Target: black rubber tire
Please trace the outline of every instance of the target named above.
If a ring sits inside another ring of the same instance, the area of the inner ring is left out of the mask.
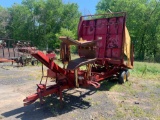
[[[127,80],[127,76],[126,71],[122,71],[122,73],[121,71],[119,77],[118,82],[121,84],[125,83]]]
[[[35,62],[33,61],[31,61],[31,62],[31,63],[33,67]]]
[[[128,81],[128,77],[130,76],[130,73],[128,69],[126,72],[126,81]]]

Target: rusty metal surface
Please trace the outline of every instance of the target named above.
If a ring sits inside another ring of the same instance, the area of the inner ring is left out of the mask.
[[[92,46],[96,44],[96,42],[100,41],[98,40],[94,41],[90,41],[83,39],[85,40],[81,39],[77,40],[73,40],[73,39],[65,36],[62,36],[58,38],[63,41],[65,43],[69,45],[83,46]]]
[[[74,60],[72,60],[68,63],[67,70],[73,70],[83,65],[89,64],[90,63],[94,63],[97,59],[96,58],[92,59],[78,58]]]
[[[14,62],[14,60],[9,60],[4,58],[0,58],[0,63],[7,62]]]
[[[120,13],[120,15],[120,16],[111,17],[107,18],[103,17],[95,19],[94,18],[94,17],[90,19],[81,19],[80,23],[79,24],[79,29],[78,33],[79,39],[81,38],[86,40],[89,41],[102,40],[97,43],[96,56],[98,58],[104,58],[119,59],[123,59],[123,42],[125,22],[125,15],[124,13]],[[118,14],[119,14],[119,13],[115,13]]]
[[[31,47],[31,45],[30,41],[17,41],[12,39],[8,39],[0,38],[0,56],[1,62],[13,62],[13,61],[19,64],[20,62],[21,66],[27,65],[28,63],[33,61],[31,55],[30,56],[31,51],[36,50],[36,48],[35,47]]]

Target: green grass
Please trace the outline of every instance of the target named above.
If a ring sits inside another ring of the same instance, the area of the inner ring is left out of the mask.
[[[110,82],[108,81],[104,81],[101,85],[100,91],[101,89],[104,90],[106,90],[105,89],[110,91],[110,93],[113,97],[114,93],[117,93],[115,98],[110,98],[116,103],[115,116],[112,118],[119,119],[124,119],[133,118],[137,119],[142,118],[154,119],[159,120],[160,118],[158,113],[160,109],[159,106],[159,96],[154,92],[158,90],[159,90],[160,86],[159,79],[160,81],[160,64],[156,63],[139,62],[135,62],[134,65],[134,67],[131,71],[130,69],[131,77],[129,77],[129,81],[124,84],[121,85],[114,81]],[[148,98],[145,97],[141,100],[148,101],[148,103],[144,104],[140,102],[138,105],[133,103],[136,101],[138,101],[141,99],[138,96],[139,93],[143,93],[144,91],[144,95],[149,96]],[[122,102],[120,101],[124,101],[124,103]],[[121,93],[122,93],[123,93],[122,96]],[[149,104],[149,106],[146,105]],[[112,94],[113,91],[113,96]],[[123,94],[125,95],[124,97]],[[148,111],[150,110],[151,112]]]
[[[141,118],[146,117],[150,118],[151,116],[151,114],[145,112],[143,109],[136,105],[129,105],[131,106],[127,105],[123,105],[122,107],[117,107],[116,112],[116,118],[122,118],[126,119],[128,117],[126,116],[133,118]]]
[[[137,77],[145,78],[152,79],[156,79],[160,78],[160,64],[159,63],[155,63],[141,62],[134,62],[134,67],[131,71],[130,69],[131,73],[131,75]]]

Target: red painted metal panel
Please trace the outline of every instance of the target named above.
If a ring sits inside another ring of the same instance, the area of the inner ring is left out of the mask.
[[[106,47],[107,45],[106,50],[107,54],[106,57],[109,58],[107,57],[112,58],[112,57],[115,58],[119,59],[118,58],[120,59],[121,57],[120,58],[122,51],[122,42],[123,42],[122,38],[122,34],[117,34],[119,35],[110,35],[108,38],[107,44]]]
[[[116,23],[116,18],[110,18],[109,21],[109,34],[117,34],[118,29],[118,25]]]
[[[54,61],[50,60],[48,56],[46,56],[43,52],[39,51],[31,55],[33,56],[37,59],[43,64],[54,72],[62,73],[62,74],[66,75],[67,72],[56,64],[55,65]]]
[[[98,19],[96,22],[96,35],[106,35],[108,32],[107,28],[108,30],[108,19]]]
[[[107,36],[105,35],[99,35],[99,34],[95,36],[96,41],[97,40],[101,40],[97,43],[97,47],[101,48],[101,49],[106,47],[106,40]]]
[[[82,36],[79,36],[86,40],[90,41],[94,40],[95,28],[95,21],[93,20],[85,20],[87,21],[83,21],[82,28],[82,32],[81,30]]]
[[[112,58],[120,59],[121,57],[121,49],[117,48],[113,48],[112,51]]]
[[[56,54],[54,53],[50,53],[45,55],[51,59],[55,59],[56,58]]]
[[[104,58],[105,56],[106,41],[108,32],[108,19],[99,19],[94,21],[96,21],[96,29],[95,36],[95,40],[100,40],[97,44],[98,49],[97,50],[97,54],[96,54],[98,58]]]
[[[97,44],[97,50],[96,54],[98,58],[104,58],[105,56],[106,40],[107,36],[105,35],[100,34],[102,35],[98,34],[97,34],[95,38],[97,39],[95,40],[100,40]]]
[[[79,32],[79,37],[81,37],[84,39],[89,41],[94,40],[100,40],[97,44],[96,54],[97,58],[106,58],[121,59],[122,54],[122,50],[123,36],[125,20],[125,16],[118,16],[120,17],[102,18],[87,20],[83,20],[83,21],[80,27],[81,28]]]
[[[120,35],[110,35],[108,38],[107,44],[107,48],[121,48],[123,40],[122,39],[122,34],[118,34]]]
[[[124,17],[119,17],[117,18],[118,30],[118,34],[122,34],[123,33],[124,23],[125,20]]]
[[[106,49],[106,56],[107,58],[111,58],[112,54],[112,50],[113,49],[110,48]]]
[[[98,58],[104,58],[104,57],[105,52],[104,54],[105,50],[104,48],[100,48],[97,55]]]

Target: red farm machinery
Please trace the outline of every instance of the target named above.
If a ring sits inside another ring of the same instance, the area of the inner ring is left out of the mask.
[[[97,15],[81,16],[78,27],[78,40],[74,40],[68,37],[63,36],[59,38],[62,42],[61,41],[60,55],[60,59],[63,63],[63,67],[58,66],[54,61],[54,59],[52,59],[47,55],[40,51],[31,50],[31,55],[40,61],[44,65],[48,68],[47,73],[47,77],[55,78],[55,82],[51,85],[47,86],[47,78],[45,84],[42,84],[42,79],[40,83],[41,84],[37,84],[37,92],[34,94],[29,96],[24,99],[24,105],[28,105],[34,102],[38,99],[40,99],[40,102],[43,103],[43,97],[51,94],[55,94],[59,95],[61,102],[62,100],[62,91],[66,89],[92,86],[96,88],[100,88],[100,82],[108,78],[114,77],[118,78],[120,83],[124,83],[128,79],[129,75],[128,69],[133,69],[133,46],[131,43],[130,37],[128,31],[126,27],[126,12],[122,12],[118,13],[113,13]],[[79,58],[71,60],[70,48],[71,44],[77,46],[78,50]]]
[[[26,41],[22,40],[18,41],[12,39],[0,38],[0,63],[8,62],[12,62],[12,65],[14,61],[15,62],[22,65],[22,66],[28,64],[30,61],[33,64],[37,60],[31,56],[29,51],[32,49],[33,50],[37,49],[35,47],[31,47],[31,41]]]

